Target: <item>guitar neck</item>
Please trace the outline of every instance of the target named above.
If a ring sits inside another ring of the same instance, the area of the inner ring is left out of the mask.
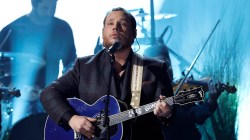
[[[148,113],[153,112],[154,109],[156,105],[156,102],[152,102],[154,103],[151,103],[141,106],[138,108],[136,108],[128,110],[125,111],[117,114],[111,115],[109,116],[110,122],[109,124],[110,126],[123,122],[137,117]],[[169,97],[164,100],[164,102],[165,102],[170,105],[173,105],[174,103],[174,97]]]

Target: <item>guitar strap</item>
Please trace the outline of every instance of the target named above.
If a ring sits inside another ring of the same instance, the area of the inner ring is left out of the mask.
[[[134,108],[138,108],[140,104],[141,90],[142,83],[143,67],[143,57],[140,55],[136,53],[135,52],[132,58],[132,65],[133,63],[132,70],[131,86],[131,90],[132,96],[130,105]]]

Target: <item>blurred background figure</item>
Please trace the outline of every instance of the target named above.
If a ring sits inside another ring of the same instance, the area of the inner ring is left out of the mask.
[[[14,125],[16,122],[28,116],[44,112],[39,100],[40,94],[40,90],[57,78],[59,74],[59,65],[62,61],[63,67],[63,73],[67,71],[72,65],[76,57],[76,50],[72,30],[69,24],[65,21],[54,16],[55,14],[57,4],[57,0],[31,0],[32,9],[30,13],[23,15],[4,27],[0,32],[1,52],[0,66],[1,72],[1,82],[7,86],[20,88],[21,92],[21,98],[15,98],[13,102],[13,111],[8,119],[11,119],[11,125]],[[6,126],[11,127],[13,126]]]

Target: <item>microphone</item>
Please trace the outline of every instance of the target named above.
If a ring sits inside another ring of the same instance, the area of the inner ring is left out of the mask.
[[[6,88],[8,87],[0,87],[0,93],[3,93],[1,92],[5,93],[13,95],[13,96],[17,97],[21,96],[20,91],[21,90]]]
[[[113,42],[112,46],[107,50],[111,53],[115,53],[115,51],[121,49],[121,45],[120,41],[117,41]]]

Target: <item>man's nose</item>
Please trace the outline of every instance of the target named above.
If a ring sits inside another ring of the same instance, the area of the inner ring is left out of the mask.
[[[118,31],[118,28],[116,27],[113,28],[114,31]]]
[[[115,23],[113,29],[114,30],[119,31],[120,25],[119,23]]]

